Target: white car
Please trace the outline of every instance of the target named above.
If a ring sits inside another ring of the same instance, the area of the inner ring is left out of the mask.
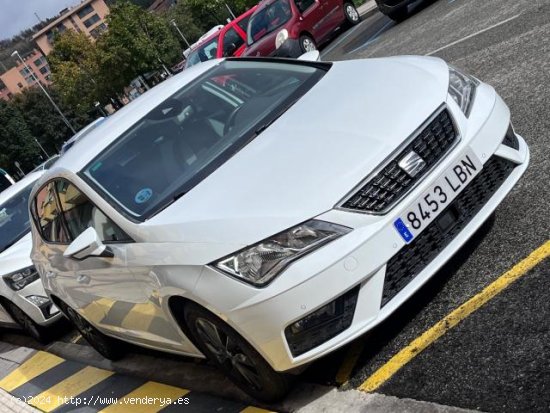
[[[120,356],[119,340],[168,352],[208,358],[252,396],[269,402],[283,396],[288,387],[288,374],[350,342],[383,321],[443,266],[494,211],[527,168],[530,153],[525,142],[511,127],[509,110],[494,89],[434,58],[401,57],[331,63],[248,58],[210,61],[186,71],[161,84],[102,123],[79,146],[62,157],[35,188],[32,203],[34,245],[32,258],[53,301],[69,316],[92,346],[109,358]]]
[[[52,303],[45,293],[39,276],[30,258],[32,239],[30,231],[30,218],[28,212],[28,203],[32,187],[43,172],[34,172],[14,184],[0,194],[0,277],[0,325],[12,327],[19,326],[36,339],[44,342],[47,338],[47,327],[61,317],[61,313]]]

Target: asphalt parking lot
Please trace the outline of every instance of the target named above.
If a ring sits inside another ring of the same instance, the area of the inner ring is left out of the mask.
[[[366,17],[360,25],[342,34],[322,50],[323,61],[411,54],[430,55],[440,57],[494,86],[510,107],[515,130],[530,144],[531,164],[521,181],[498,209],[495,215],[453,259],[411,300],[379,327],[337,352],[315,363],[298,377],[298,382],[339,386],[343,389],[359,388],[394,356],[438,322],[473,297],[539,248],[549,239],[550,163],[548,147],[550,143],[550,2],[546,0],[437,0],[413,5],[414,15],[398,25],[377,12]],[[522,272],[517,280],[405,363],[374,391],[384,394],[491,412],[550,411],[550,403],[550,265],[549,261],[540,260],[532,269]],[[138,349],[129,357],[133,361],[158,359],[163,368],[153,374],[160,381],[186,380],[199,390],[231,398],[243,398],[242,394],[204,364]],[[59,336],[51,348],[54,352],[67,346],[76,358],[89,354],[85,342],[73,331]],[[16,332],[4,332],[0,340],[30,347],[42,347]],[[178,376],[175,370],[186,367],[193,371],[189,374]],[[201,370],[211,381],[200,383]],[[341,81],[345,88],[350,79]]]

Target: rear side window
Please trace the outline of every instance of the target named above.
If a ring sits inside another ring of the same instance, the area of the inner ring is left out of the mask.
[[[44,240],[48,242],[61,243],[68,243],[69,239],[66,230],[63,225],[60,212],[55,199],[55,190],[53,183],[49,183],[39,191],[34,200],[33,213],[40,232]]]
[[[111,242],[132,241],[129,237],[110,219],[101,211],[80,191],[72,184],[65,180],[60,180],[56,182],[56,188],[62,212],[71,239],[74,239],[91,226],[94,228],[102,241],[107,243]]]
[[[225,34],[223,40],[223,57],[232,56],[236,50],[244,44],[244,41],[240,35],[231,27]]]

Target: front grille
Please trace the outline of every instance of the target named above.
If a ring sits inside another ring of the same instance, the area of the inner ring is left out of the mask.
[[[442,225],[436,220],[428,225],[411,243],[403,247],[387,264],[381,306],[385,305],[422,271],[463,229],[487,202],[503,183],[515,167],[514,163],[494,155],[484,166],[482,170],[472,181],[441,214],[441,218],[448,212],[453,214],[455,220],[453,225],[449,228],[442,229]]]
[[[345,202],[342,207],[347,209],[375,213],[384,213],[412,188],[450,149],[459,138],[448,110],[445,108],[424,128],[416,138],[401,151],[367,183]],[[419,173],[412,177],[399,167],[398,162],[412,151],[416,152],[424,161],[426,165]]]
[[[503,144],[516,150],[520,149],[519,148],[519,142],[511,124],[510,125],[504,138],[502,142],[502,144]]]

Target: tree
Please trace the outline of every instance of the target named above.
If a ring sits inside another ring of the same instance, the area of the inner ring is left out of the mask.
[[[101,51],[101,70],[111,73],[111,82],[119,91],[130,83],[135,78],[147,72],[159,69],[164,65],[169,67],[181,59],[181,49],[175,36],[171,30],[167,21],[156,15],[147,12],[141,8],[127,1],[120,1],[113,6],[107,18],[107,22],[109,29],[97,42],[98,47]],[[102,73],[106,76],[109,73]]]
[[[214,26],[220,24],[226,24],[227,18],[231,18],[226,6],[226,3],[236,15],[240,15],[259,2],[255,0],[183,0],[177,3],[179,7],[181,2],[182,3],[186,4],[192,14],[194,21],[199,21],[201,24],[203,32],[208,30]]]
[[[27,172],[31,170],[42,161],[40,151],[33,138],[20,112],[14,107],[6,102],[0,100],[0,168],[7,170],[11,174],[17,175],[14,163],[15,161],[19,162],[23,171]]]
[[[97,101],[105,102],[107,98],[104,84],[108,79],[101,79],[100,52],[95,44],[84,34],[72,30],[68,30],[55,37],[53,50],[48,57],[54,82],[64,104],[73,108],[77,113],[82,114],[89,112]]]
[[[59,151],[63,143],[71,137],[72,132],[65,124],[58,113],[44,94],[39,88],[27,88],[21,93],[15,96],[10,103],[20,112],[28,127],[30,132],[40,143],[50,155]],[[81,128],[93,120],[88,113],[77,115],[66,106],[61,105],[61,109],[76,130]],[[56,88],[50,86],[47,91],[56,102],[60,101]]]

